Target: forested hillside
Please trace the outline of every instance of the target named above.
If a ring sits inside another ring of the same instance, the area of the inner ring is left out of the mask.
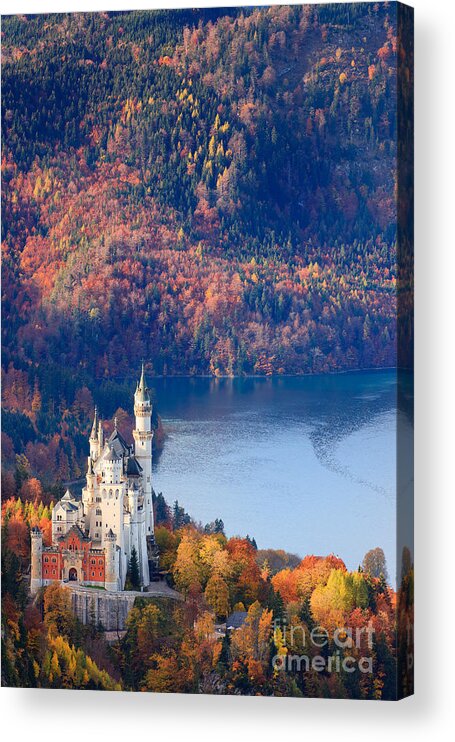
[[[11,498],[2,505],[2,686],[194,693],[385,699],[395,699],[398,677],[409,692],[409,675],[397,661],[410,622],[413,573],[407,553],[407,571],[398,592],[389,587],[383,549],[371,549],[356,572],[349,572],[341,558],[331,555],[300,558],[282,551],[258,551],[252,539],[224,536],[222,520],[198,528],[185,513],[182,519],[177,502],[171,511],[160,494],[155,500],[156,534],[162,568],[185,601],[138,598],[128,616],[125,636],[113,645],[108,645],[101,626],[91,620],[83,627],[71,612],[70,593],[57,582],[41,591],[33,603],[27,600],[27,577],[21,578],[30,560],[30,527],[38,524],[49,539],[52,504],[47,507]],[[236,631],[220,633],[214,629],[233,611],[243,612],[244,622]],[[349,631],[356,642],[345,639]]]
[[[362,4],[354,7],[287,7],[252,10],[81,14],[5,18],[3,24],[4,362],[41,363],[50,357],[99,376],[128,374],[132,359],[149,358],[156,373],[306,372],[391,364],[394,358],[395,140],[396,46],[394,8]]]
[[[387,366],[395,362],[396,39],[395,4],[345,5],[24,16],[2,18],[3,386],[8,431],[26,442],[37,437],[67,436],[85,426],[94,380],[131,376],[145,357],[149,374],[294,374]],[[72,460],[71,450],[64,450],[59,458]]]

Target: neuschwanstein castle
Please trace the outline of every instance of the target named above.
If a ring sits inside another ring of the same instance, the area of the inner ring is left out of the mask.
[[[52,510],[52,547],[43,547],[42,532],[36,527],[31,530],[31,591],[35,592],[41,587],[56,581],[74,581],[115,591],[124,589],[128,565],[134,547],[138,560],[141,584],[147,587],[156,556],[152,499],[152,406],[143,368],[134,396],[134,411],[136,423],[133,431],[134,445],[129,445],[118,430],[116,422],[109,438],[105,442],[102,424],[98,417],[96,409],[89,442],[90,448],[85,486],[82,491],[82,499],[77,499],[68,491]]]

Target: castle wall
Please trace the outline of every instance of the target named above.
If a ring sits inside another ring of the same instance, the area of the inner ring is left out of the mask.
[[[49,581],[58,580],[62,578],[62,566],[61,553],[57,552],[45,552],[42,556],[42,573],[43,579]]]
[[[117,545],[124,549],[123,540],[123,503],[125,484],[122,483],[108,485],[102,484],[100,487],[100,492],[102,499],[102,503],[100,507],[102,510],[102,516],[94,519],[102,523],[102,527],[97,528],[103,547],[106,548],[106,533],[111,529],[117,537]]]
[[[137,525],[141,532],[141,536],[139,540],[140,546],[138,552],[138,556],[139,566],[141,574],[141,578],[144,585],[148,585],[150,581],[148,558],[147,549],[146,530],[145,521]]]
[[[104,553],[90,554],[87,559],[87,565],[85,571],[85,581],[87,582],[104,583],[105,579],[105,558]]]

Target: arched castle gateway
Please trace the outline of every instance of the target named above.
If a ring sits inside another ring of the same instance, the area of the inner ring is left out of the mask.
[[[138,560],[141,584],[146,587],[150,581],[150,571],[156,558],[152,497],[152,407],[143,369],[134,396],[134,410],[136,425],[133,431],[134,445],[128,445],[118,429],[115,421],[112,435],[105,442],[102,425],[96,410],[89,441],[90,449],[85,486],[82,491],[82,499],[78,500],[68,491],[54,508],[52,515],[52,546],[43,548],[42,533],[36,526],[31,532],[31,591],[35,592],[41,587],[56,581],[72,581],[99,586],[111,591],[118,591],[124,588],[129,561],[134,547]]]

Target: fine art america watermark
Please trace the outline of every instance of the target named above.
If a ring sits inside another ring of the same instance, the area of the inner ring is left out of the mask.
[[[374,628],[370,622],[367,626],[354,628],[346,627],[340,627],[330,631],[321,626],[316,626],[310,631],[303,625],[287,625],[285,621],[275,620],[273,636],[276,647],[281,646],[282,650],[272,658],[273,670],[289,672],[307,672],[311,671],[332,673],[337,672],[353,673],[357,670],[363,673],[373,673],[373,654],[366,652],[373,649],[373,640]],[[302,648],[309,650],[307,654],[295,654],[292,650],[297,641]],[[323,649],[331,647],[331,654]]]

